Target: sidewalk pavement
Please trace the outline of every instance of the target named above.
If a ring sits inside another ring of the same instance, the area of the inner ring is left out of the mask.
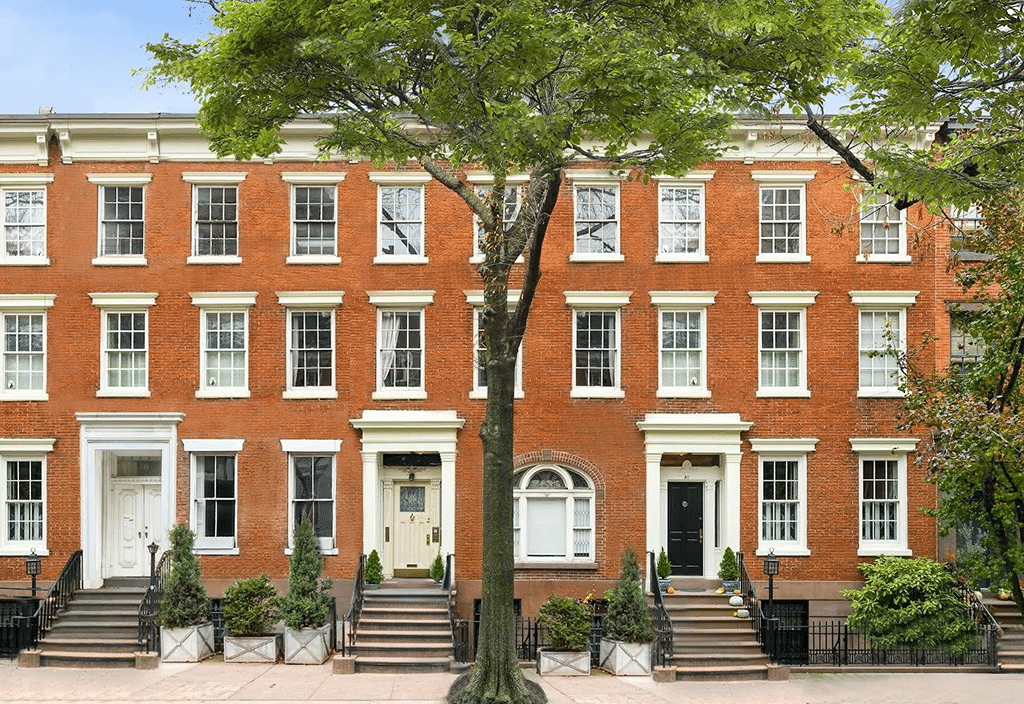
[[[183,702],[257,701],[262,702],[314,701],[359,704],[399,701],[409,704],[442,704],[454,674],[395,675],[369,674],[333,675],[330,662],[322,666],[298,666],[224,663],[219,657],[197,664],[162,664],[155,670],[107,670],[47,668],[18,668],[15,661],[0,661],[0,702]],[[866,704],[876,702],[890,704],[1017,704],[1024,701],[1024,675],[960,673],[867,674],[857,673],[827,674],[792,674],[790,681],[696,682],[655,683],[651,678],[618,678],[596,671],[589,677],[538,677],[533,671],[524,672],[542,684],[551,704],[718,704]]]

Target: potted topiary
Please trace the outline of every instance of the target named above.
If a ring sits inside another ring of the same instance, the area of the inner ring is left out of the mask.
[[[538,622],[547,629],[547,646],[538,650],[537,671],[539,675],[567,675],[574,676],[590,674],[591,656],[589,649],[591,626],[591,612],[586,603],[566,597],[553,595],[540,607]]]
[[[439,584],[441,583],[444,578],[445,571],[445,567],[439,552],[433,561],[429,570],[429,575],[430,579]]]
[[[288,592],[282,602],[281,612],[285,625],[285,662],[291,664],[322,664],[330,655],[330,625],[331,599],[328,592],[332,587],[331,579],[320,580],[323,568],[322,559],[317,550],[317,544],[309,518],[304,515],[294,532],[290,568]]]
[[[657,571],[659,579],[659,585],[661,593],[667,593],[671,585],[671,565],[663,547],[659,555],[657,563]]]
[[[276,663],[282,652],[282,635],[270,631],[279,618],[280,596],[265,574],[258,577],[240,580],[226,590],[223,602],[224,623],[226,632],[224,639],[224,662],[247,662]]]
[[[725,593],[733,593],[740,589],[739,570],[738,563],[734,552],[730,547],[726,547],[722,559],[718,573],[722,588]]]
[[[618,584],[607,593],[609,604],[604,620],[604,633],[600,646],[600,667],[616,675],[650,675],[652,661],[651,644],[655,635],[649,608],[641,583],[642,576],[633,548],[627,548],[622,557],[622,570]]]
[[[363,579],[365,588],[375,589],[379,588],[383,580],[383,571],[381,562],[378,554],[376,550],[372,550],[367,559],[364,571]]]
[[[198,662],[213,654],[214,642],[213,624],[210,619],[211,602],[201,581],[201,567],[193,552],[194,534],[185,526],[177,525],[170,531],[171,551],[171,566],[157,610],[157,617],[160,627],[161,657],[166,662]]]

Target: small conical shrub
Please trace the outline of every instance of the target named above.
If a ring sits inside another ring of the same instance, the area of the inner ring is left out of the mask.
[[[305,628],[320,628],[329,621],[331,607],[331,597],[327,592],[333,587],[330,579],[319,580],[323,570],[322,559],[318,552],[316,539],[309,518],[304,516],[294,532],[292,553],[290,561],[288,591],[282,602],[281,615],[287,627],[294,630]]]
[[[372,584],[380,584],[383,580],[383,571],[381,562],[378,554],[376,550],[372,550],[367,559],[364,571],[364,582]]]
[[[259,636],[267,634],[279,617],[280,598],[275,588],[265,574],[258,577],[240,580],[226,590],[223,601],[223,609],[225,626],[228,636]]]
[[[632,548],[627,548],[622,555],[622,570],[619,581],[614,588],[607,593],[609,601],[608,609],[604,619],[605,636],[614,640],[633,643],[644,643],[652,641],[655,635],[650,612],[644,591],[641,584],[642,574],[635,554]]]
[[[170,533],[171,549],[171,566],[158,607],[158,618],[160,625],[169,628],[185,628],[194,626],[210,621],[211,602],[201,581],[201,567],[193,552],[194,534],[186,526],[176,525]]]
[[[724,551],[718,574],[720,580],[725,581],[731,581],[738,580],[740,575],[736,557],[731,547],[727,547]]]
[[[664,548],[662,548],[659,555],[657,565],[657,572],[660,579],[668,579],[671,575],[671,565]]]
[[[439,583],[444,579],[445,566],[439,553],[435,558],[430,568],[429,575],[430,579]]]

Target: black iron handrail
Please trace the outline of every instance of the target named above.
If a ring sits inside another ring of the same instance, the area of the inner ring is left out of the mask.
[[[82,567],[82,550],[80,549],[72,553],[60,574],[52,585],[46,596],[40,603],[34,616],[34,632],[31,647],[35,646],[52,624],[58,613],[65,608],[76,590],[81,589],[83,580]]]
[[[667,612],[661,592],[656,565],[656,556],[653,551],[649,551],[649,580],[654,602],[654,623],[656,635],[653,645],[653,656],[654,664],[658,666],[665,666],[670,662],[673,655],[673,624]]]
[[[151,572],[149,583],[138,609],[138,625],[137,638],[139,650],[147,653],[160,650],[160,634],[157,619],[157,611],[167,575],[171,566],[171,550],[163,552],[159,561]]]
[[[454,555],[448,552],[445,559],[445,570],[441,586],[447,596],[447,606],[452,638],[452,656],[454,662],[469,662],[469,623],[467,619],[458,619],[455,601],[455,594]]]
[[[363,607],[364,597],[364,576],[367,558],[367,554],[361,554],[359,560],[355,577],[353,583],[353,587],[349,610],[344,619],[344,632],[339,640],[342,656],[351,655],[351,650],[356,642],[356,631]]]

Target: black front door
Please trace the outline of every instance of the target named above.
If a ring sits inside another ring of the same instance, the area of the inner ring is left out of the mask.
[[[668,556],[674,575],[685,575],[698,576],[703,574],[703,484],[698,482],[669,482],[668,487]]]

